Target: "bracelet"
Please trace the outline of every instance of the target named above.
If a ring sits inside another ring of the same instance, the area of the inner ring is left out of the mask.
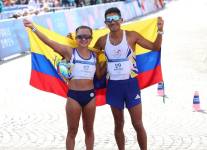
[[[157,30],[159,31],[156,32],[160,35],[163,35],[165,33],[162,31]]]
[[[34,27],[32,28],[32,32],[36,32],[37,29]]]

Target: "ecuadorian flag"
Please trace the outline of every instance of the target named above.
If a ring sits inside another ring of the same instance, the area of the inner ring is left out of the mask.
[[[55,52],[49,47],[42,42],[32,31],[28,29],[28,33],[29,37],[31,50],[32,68],[30,80],[30,85],[38,89],[59,95],[67,98],[67,91],[69,90],[67,85],[62,79],[57,72],[57,68],[56,66],[58,62],[62,59],[62,56]],[[139,81],[139,87],[142,89],[159,82],[162,81],[162,76],[160,60],[160,51],[154,51],[145,49],[137,45],[135,50],[136,56],[137,65],[139,74],[138,74],[137,78]],[[131,30],[135,31],[139,33],[147,39],[151,41],[155,41],[157,34],[157,18],[149,19],[148,20],[132,22],[128,24],[123,25],[122,28],[124,30]],[[71,46],[72,47],[77,47],[76,42],[73,40],[48,30],[40,26],[36,25],[36,28],[44,34],[49,38],[58,42],[62,44]],[[96,95],[97,105],[101,105],[105,104],[105,91],[106,91],[105,87],[106,83],[103,76],[103,80],[99,80],[95,79],[94,83],[96,90]],[[93,39],[89,47],[93,47],[98,38],[103,35],[108,33],[110,31],[107,29],[102,29],[98,30],[93,30]],[[104,56],[99,58],[104,62]]]

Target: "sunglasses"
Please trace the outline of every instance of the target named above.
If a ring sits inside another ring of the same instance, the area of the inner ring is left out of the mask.
[[[105,23],[112,23],[114,20],[116,22],[120,20],[122,18],[120,16],[116,15],[112,16],[107,16],[105,20]]]
[[[84,35],[78,35],[77,34],[76,39],[83,40],[87,40],[92,39],[92,36],[91,35],[87,35],[83,34]]]

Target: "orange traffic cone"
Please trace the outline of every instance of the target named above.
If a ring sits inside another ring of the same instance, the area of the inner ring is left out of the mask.
[[[200,103],[199,92],[197,91],[195,91],[193,99],[193,110],[196,111],[200,111],[201,110],[200,107]]]

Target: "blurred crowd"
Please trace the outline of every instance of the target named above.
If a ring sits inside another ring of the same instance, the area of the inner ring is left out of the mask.
[[[19,9],[15,11],[12,14],[9,18],[17,18],[26,16],[31,15],[35,15],[47,12],[60,10],[64,9],[68,9],[78,7],[82,7],[88,5],[93,5],[102,3],[106,3],[120,1],[132,1],[130,0],[0,0],[0,14],[3,10],[4,11],[3,7],[6,8],[17,6],[23,6],[24,4],[24,8]],[[164,1],[164,0],[155,0],[155,4],[156,2],[160,2],[162,5]],[[139,0],[141,3],[145,1],[146,0]],[[4,14],[6,12],[5,10]],[[169,0],[165,0],[167,1]]]
[[[120,0],[0,0],[1,4],[1,5],[5,6],[5,7],[14,5],[19,4],[25,5],[24,4],[32,5],[36,6],[41,7],[45,5],[50,5],[51,7],[54,6],[58,7],[59,6],[74,6],[79,7],[87,5],[91,5],[95,4],[111,2],[118,1]]]
[[[28,7],[25,9],[23,9],[19,11],[17,11],[9,18],[17,18],[23,16],[32,15],[32,14],[36,15],[40,13],[44,13],[46,12],[60,10],[64,9],[68,9],[76,7],[82,7],[88,5],[93,5],[103,3],[105,3],[118,1],[120,0],[0,0],[0,14],[3,10],[3,7],[6,8],[15,6],[20,5],[25,5]]]

